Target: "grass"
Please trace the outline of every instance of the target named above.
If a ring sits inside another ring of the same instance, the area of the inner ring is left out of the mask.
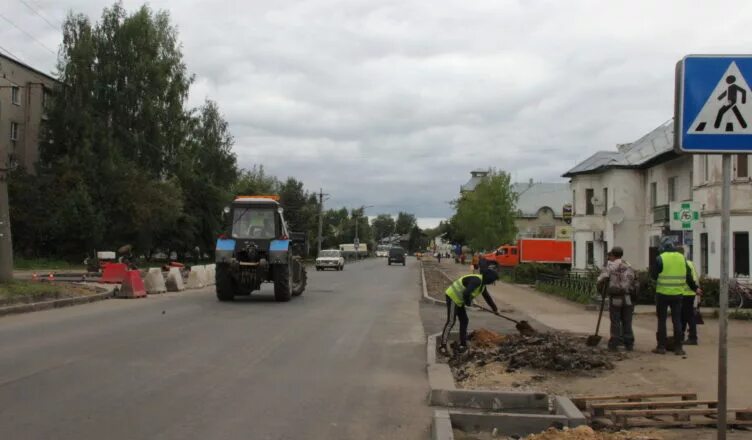
[[[742,320],[748,320],[752,321],[752,309],[741,309],[739,310],[733,310],[729,311],[728,315],[729,319]],[[718,319],[719,315],[718,309],[713,312],[713,318]]]
[[[62,284],[15,280],[9,283],[0,283],[0,302],[7,304],[31,302],[65,297],[81,296],[91,294],[91,290],[77,286]]]
[[[28,259],[21,257],[14,257],[14,270],[49,270],[53,269],[70,270],[85,269],[85,265],[81,263],[71,263],[67,261],[56,259],[47,259],[43,258],[35,259]]]

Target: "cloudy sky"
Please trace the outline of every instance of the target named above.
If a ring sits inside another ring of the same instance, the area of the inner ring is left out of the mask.
[[[190,100],[197,105],[207,97],[218,101],[231,126],[241,167],[262,164],[274,175],[299,177],[311,190],[321,187],[331,195],[330,206],[376,205],[368,213],[410,211],[425,219],[451,215],[449,204],[474,168],[496,167],[511,172],[516,180],[563,181],[559,175],[593,152],[636,139],[672,116],[674,63],[687,53],[746,53],[752,45],[752,1],[485,0],[481,1],[376,0],[246,1],[168,0],[148,2],[155,9],[168,9],[180,33],[189,70],[197,75]],[[109,0],[4,0],[0,13],[0,47],[43,71],[52,72],[61,35],[58,27],[69,9],[97,18]],[[127,0],[123,4],[131,10],[143,2]]]

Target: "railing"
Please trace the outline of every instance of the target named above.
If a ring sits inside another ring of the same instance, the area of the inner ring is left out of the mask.
[[[656,223],[669,222],[670,218],[669,205],[659,205],[654,207],[653,208],[653,222]]]
[[[595,280],[591,277],[573,273],[569,273],[561,276],[545,274],[539,274],[536,278],[536,288],[542,291],[559,295],[571,300],[586,304],[592,302],[593,299],[598,297]]]

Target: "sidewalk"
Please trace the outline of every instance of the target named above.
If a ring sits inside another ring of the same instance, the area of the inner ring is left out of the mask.
[[[698,326],[699,346],[689,346],[684,349],[689,354],[684,358],[670,354],[662,356],[649,353],[655,347],[656,316],[638,314],[634,319],[634,329],[636,341],[634,357],[621,362],[614,371],[615,377],[588,378],[572,381],[567,385],[575,392],[583,388],[604,394],[628,391],[642,392],[664,390],[682,391],[694,389],[702,399],[714,399],[716,395],[717,375],[718,320],[706,318],[705,325]],[[589,334],[594,331],[598,312],[585,310],[584,306],[553,295],[543,293],[526,286],[498,282],[488,290],[499,305],[503,304],[530,316],[548,327],[575,333]],[[728,328],[729,376],[728,385],[729,407],[752,407],[752,382],[749,378],[752,361],[752,322],[731,320]],[[441,266],[449,276],[455,277],[469,273],[470,267],[442,261]],[[608,337],[609,321],[606,314],[600,327],[605,343]],[[645,306],[644,312],[653,306]],[[586,385],[582,380],[592,382]]]

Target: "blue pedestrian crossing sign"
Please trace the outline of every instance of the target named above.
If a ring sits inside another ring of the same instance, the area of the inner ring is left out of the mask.
[[[752,90],[749,85],[752,81],[752,55],[723,56],[719,55],[691,55],[686,57],[677,64],[676,79],[676,95],[674,127],[675,147],[680,152],[719,154],[726,153],[752,152]]]

